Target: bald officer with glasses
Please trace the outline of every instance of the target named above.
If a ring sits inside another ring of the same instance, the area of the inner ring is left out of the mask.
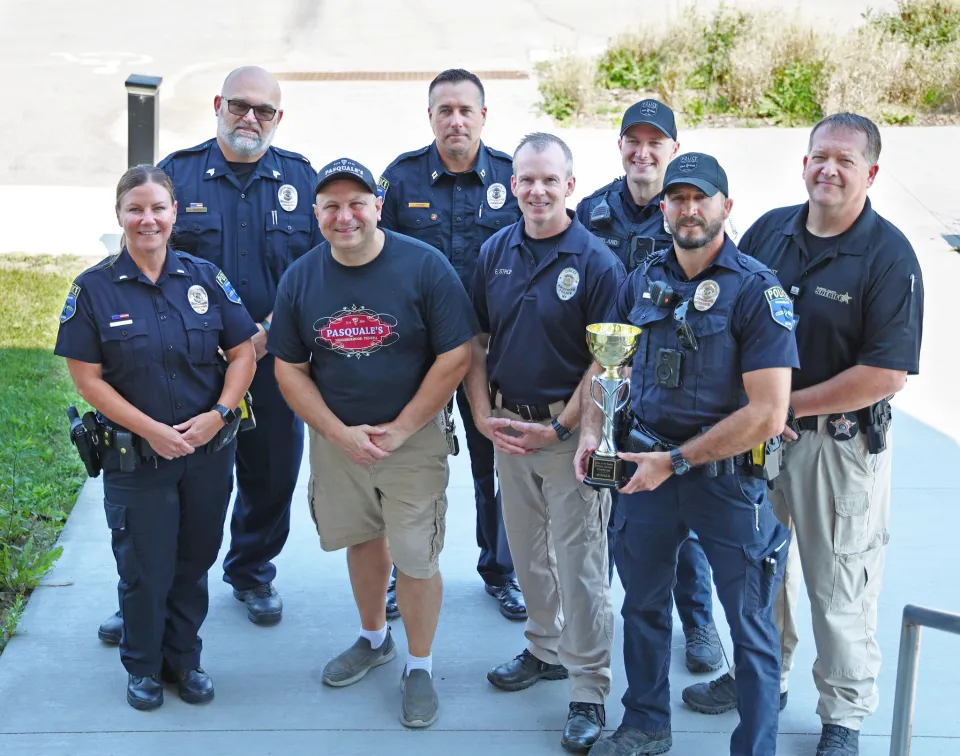
[[[179,202],[173,246],[210,261],[222,269],[233,284],[259,329],[253,339],[258,363],[251,389],[257,428],[238,435],[236,458],[237,493],[232,516],[230,550],[224,562],[224,580],[232,586],[235,598],[245,603],[248,619],[259,625],[273,625],[282,619],[282,601],[273,583],[277,571],[271,560],[281,552],[289,532],[291,502],[303,451],[304,426],[283,400],[274,377],[274,357],[265,352],[278,282],[289,265],[323,240],[312,209],[316,172],[305,156],[270,146],[283,115],[279,83],[266,71],[256,67],[242,67],[229,73],[213,103],[218,128],[215,138],[167,156],[157,165],[172,179]],[[99,635],[105,642],[120,642],[120,613],[101,624]]]

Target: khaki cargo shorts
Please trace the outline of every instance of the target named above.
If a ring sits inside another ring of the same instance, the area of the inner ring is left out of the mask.
[[[445,435],[438,422],[431,421],[385,459],[374,465],[361,465],[351,462],[338,446],[329,442],[313,430],[309,431],[311,472],[308,487],[308,502],[324,551],[333,551],[386,536],[394,563],[401,572],[413,578],[428,579],[439,571],[439,556],[444,543],[447,502],[445,493],[449,477],[447,458],[449,449]]]

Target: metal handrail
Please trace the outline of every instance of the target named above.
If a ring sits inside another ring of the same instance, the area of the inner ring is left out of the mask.
[[[890,756],[909,756],[915,705],[915,699],[921,635],[921,627],[928,627],[960,636],[960,614],[940,611],[906,604],[903,611],[890,750]]]

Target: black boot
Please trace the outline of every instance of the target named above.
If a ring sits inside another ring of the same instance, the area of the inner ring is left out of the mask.
[[[160,707],[163,703],[163,689],[158,675],[140,676],[128,674],[127,701],[130,706],[141,711],[148,711]]]
[[[487,673],[487,678],[490,683],[502,690],[509,691],[518,691],[530,687],[540,680],[559,680],[568,678],[568,671],[561,664],[548,664],[537,659],[528,650],[524,650],[521,654],[510,661],[495,668]]]
[[[605,723],[605,710],[603,704],[597,704],[578,702],[572,702],[569,706],[568,719],[564,729],[561,741],[562,748],[574,753],[587,753],[600,737]]]
[[[246,604],[248,616],[251,622],[260,625],[274,625],[281,621],[283,605],[278,593],[271,583],[261,584],[254,589],[242,590],[233,589],[234,597]]]
[[[98,636],[100,640],[108,644],[117,645],[121,642],[123,620],[121,612],[118,611],[102,622],[98,629]]]
[[[177,684],[179,698],[186,703],[195,704],[208,702],[214,698],[214,686],[211,679],[200,666],[194,669],[176,671],[169,667],[165,662],[162,671],[162,678],[164,682]]]

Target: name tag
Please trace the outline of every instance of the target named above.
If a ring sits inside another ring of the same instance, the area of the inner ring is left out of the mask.
[[[124,320],[112,322],[109,325],[111,328],[120,326],[129,325],[133,323],[133,319]]]
[[[430,202],[408,202],[408,208],[420,208],[427,209],[431,206]]]

